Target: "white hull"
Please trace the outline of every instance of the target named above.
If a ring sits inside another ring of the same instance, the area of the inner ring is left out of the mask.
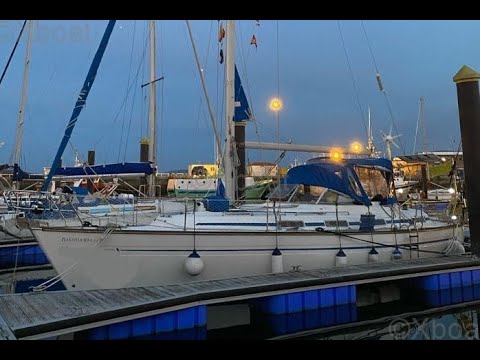
[[[272,252],[276,246],[276,241],[283,255],[283,271],[289,271],[294,267],[300,266],[301,270],[335,266],[335,257],[340,247],[339,235],[326,232],[308,231],[267,231],[203,231],[194,233],[190,231],[117,230],[100,241],[105,230],[89,229],[43,228],[45,229],[33,229],[33,233],[58,273],[64,273],[62,279],[68,290],[77,290],[153,286],[165,284],[265,274],[272,272]],[[410,238],[408,230],[397,230],[396,237],[404,258],[439,256],[451,242],[455,234],[463,243],[463,229],[452,226],[445,226],[420,231],[418,240],[420,251],[416,248],[417,238]],[[341,236],[341,245],[347,256],[348,264],[363,264],[368,262],[368,254],[371,248],[371,234],[352,231]],[[373,241],[385,245],[375,247],[379,254],[379,261],[390,261],[395,244],[393,232],[387,230],[373,232]],[[197,276],[188,275],[184,267],[185,260],[193,252],[194,238],[197,252],[205,263],[203,271]],[[412,244],[412,250],[408,250]]]
[[[193,209],[193,204],[168,200],[155,201],[138,204],[134,207],[128,204],[116,205],[103,205],[92,207],[78,207],[78,217],[70,217],[63,218],[59,217],[55,219],[38,219],[41,223],[51,227],[66,226],[80,226],[84,222],[88,222],[94,226],[106,226],[113,224],[124,227],[125,226],[144,225],[151,224],[159,214],[180,214]],[[19,225],[17,219],[17,212],[11,211],[12,212],[0,213],[0,241],[4,241],[17,240],[18,238],[27,239],[32,238],[33,234],[28,227],[27,220],[23,218],[21,219],[23,224]]]

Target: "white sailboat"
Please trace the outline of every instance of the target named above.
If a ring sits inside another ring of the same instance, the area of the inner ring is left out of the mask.
[[[226,190],[220,185],[216,196],[195,202],[194,212],[180,214],[160,214],[151,225],[119,228],[102,227],[33,227],[32,232],[59,275],[49,283],[62,280],[68,290],[101,289],[146,286],[282,272],[340,265],[392,260],[403,257],[411,258],[437,256],[463,251],[463,228],[456,224],[437,221],[418,210],[400,208],[394,195],[392,162],[385,159],[313,160],[306,164],[290,169],[285,179],[264,203],[233,206],[235,179],[233,126],[234,100],[234,85],[233,40],[235,36],[235,22],[230,20],[227,24],[226,90],[226,155],[225,160]]]

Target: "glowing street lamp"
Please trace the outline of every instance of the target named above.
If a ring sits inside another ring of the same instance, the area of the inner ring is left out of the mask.
[[[281,109],[282,111],[283,105],[282,100],[279,98],[272,98],[270,101],[269,106],[270,110],[274,111],[275,112],[279,112]]]
[[[343,154],[341,150],[339,149],[335,149],[335,148],[331,150],[330,154],[330,158],[334,161],[341,161],[343,157]]]
[[[350,150],[354,153],[359,154],[362,150],[363,147],[361,143],[359,142],[353,142],[350,146]]]

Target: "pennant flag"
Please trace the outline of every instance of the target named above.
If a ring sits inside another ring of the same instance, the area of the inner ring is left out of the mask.
[[[220,27],[218,35],[218,41],[221,42],[222,42],[222,41],[225,37],[225,30],[223,26],[223,24],[221,24]]]
[[[252,35],[251,41],[251,45],[255,45],[256,49],[257,47],[257,41],[255,35]]]
[[[224,60],[224,58],[223,49],[220,49],[220,54],[219,52],[220,60],[220,64],[223,64]]]
[[[260,26],[260,20],[255,20],[256,22],[256,26]]]

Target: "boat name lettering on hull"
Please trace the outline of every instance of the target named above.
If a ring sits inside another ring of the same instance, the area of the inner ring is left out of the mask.
[[[100,239],[95,239],[83,237],[62,237],[61,242],[80,242],[85,243],[98,242],[99,240]]]

